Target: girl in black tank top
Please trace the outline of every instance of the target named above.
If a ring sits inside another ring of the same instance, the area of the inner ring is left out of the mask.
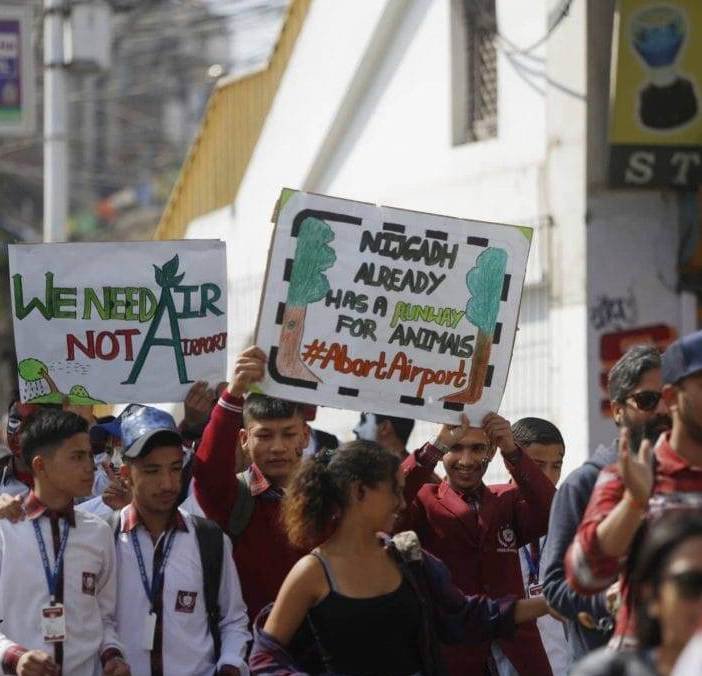
[[[308,620],[327,664],[335,673],[361,675],[405,676],[420,673],[421,661],[418,648],[421,623],[421,610],[415,593],[408,581],[404,578],[398,588],[386,594],[367,598],[356,598],[343,595],[339,592],[330,566],[322,554],[317,550],[311,553],[321,562],[329,588],[329,594],[308,611]],[[367,658],[373,656],[372,664]]]
[[[284,500],[283,517],[290,541],[302,547],[317,548],[297,563],[284,582],[264,629],[284,646],[299,638],[300,630],[311,631],[323,668],[312,673],[340,674],[344,676],[416,676],[423,671],[419,643],[422,621],[420,603],[414,590],[391,555],[385,551],[377,536],[379,531],[390,532],[403,505],[402,495],[403,481],[397,456],[370,442],[358,441],[344,445],[333,454],[325,452],[305,462],[292,478]]]

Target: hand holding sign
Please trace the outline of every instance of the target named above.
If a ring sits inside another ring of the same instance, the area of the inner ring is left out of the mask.
[[[510,455],[517,450],[517,446],[514,440],[510,423],[504,418],[491,411],[483,420],[483,428],[490,443],[495,447],[499,447],[502,454]]]
[[[436,438],[435,446],[441,450],[444,448],[450,449],[464,437],[468,432],[470,428],[470,422],[466,415],[462,413],[460,425],[450,425],[446,424],[442,425],[439,433]]]
[[[228,392],[234,396],[241,397],[247,392],[250,386],[260,381],[264,376],[266,360],[266,356],[264,352],[256,346],[252,346],[243,351],[237,358],[234,365],[232,378],[227,388]]]

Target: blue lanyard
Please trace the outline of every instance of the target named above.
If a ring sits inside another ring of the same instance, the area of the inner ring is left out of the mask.
[[[138,564],[143,586],[147,597],[151,605],[151,612],[154,612],[155,600],[163,581],[165,568],[173,543],[176,531],[174,527],[169,534],[165,544],[163,557],[161,565],[158,571],[156,571],[150,585],[147,575],[142,552],[138,539],[136,529],[131,531],[131,538]]]
[[[69,531],[69,525],[68,520],[65,521],[58,552],[57,551],[53,569],[50,566],[46,547],[41,532],[38,518],[32,521],[39,547],[49,591],[51,604],[55,604],[57,587],[63,564],[64,555],[66,549]]]
[[[540,560],[541,554],[540,545],[538,541],[536,543],[536,557],[532,558],[529,545],[523,546],[523,550],[528,569],[529,569],[529,579],[530,583],[537,583],[539,580]]]

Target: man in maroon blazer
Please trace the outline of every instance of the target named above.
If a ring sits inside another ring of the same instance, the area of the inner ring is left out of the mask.
[[[401,527],[416,531],[424,547],[448,566],[456,583],[465,594],[484,594],[494,598],[507,595],[523,597],[524,592],[519,563],[519,548],[546,534],[554,486],[522,449],[515,444],[509,422],[494,413],[489,413],[480,427],[471,427],[466,417],[459,426],[443,426],[435,441],[427,444],[404,461],[406,514]],[[504,673],[505,657],[521,676],[550,676],[551,670],[534,621],[520,626],[514,639],[476,645],[445,647],[445,656],[451,676],[482,675],[499,666],[497,673]],[[483,483],[483,477],[498,447],[514,483],[488,486]],[[429,483],[438,460],[443,460],[447,476],[439,485]]]

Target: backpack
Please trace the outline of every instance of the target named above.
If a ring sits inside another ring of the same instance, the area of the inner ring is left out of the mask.
[[[209,630],[213,638],[215,663],[219,660],[221,653],[221,636],[219,625],[221,614],[218,598],[221,582],[224,545],[224,532],[213,521],[191,514],[190,516],[194,525],[196,538],[198,544],[202,568],[205,606]],[[108,522],[112,529],[116,540],[120,532],[121,518],[121,510],[116,510],[110,515]]]
[[[249,524],[255,507],[255,499],[251,492],[250,486],[249,471],[243,471],[236,475],[239,486],[238,495],[230,516],[228,532],[235,545],[236,540],[243,532]]]

